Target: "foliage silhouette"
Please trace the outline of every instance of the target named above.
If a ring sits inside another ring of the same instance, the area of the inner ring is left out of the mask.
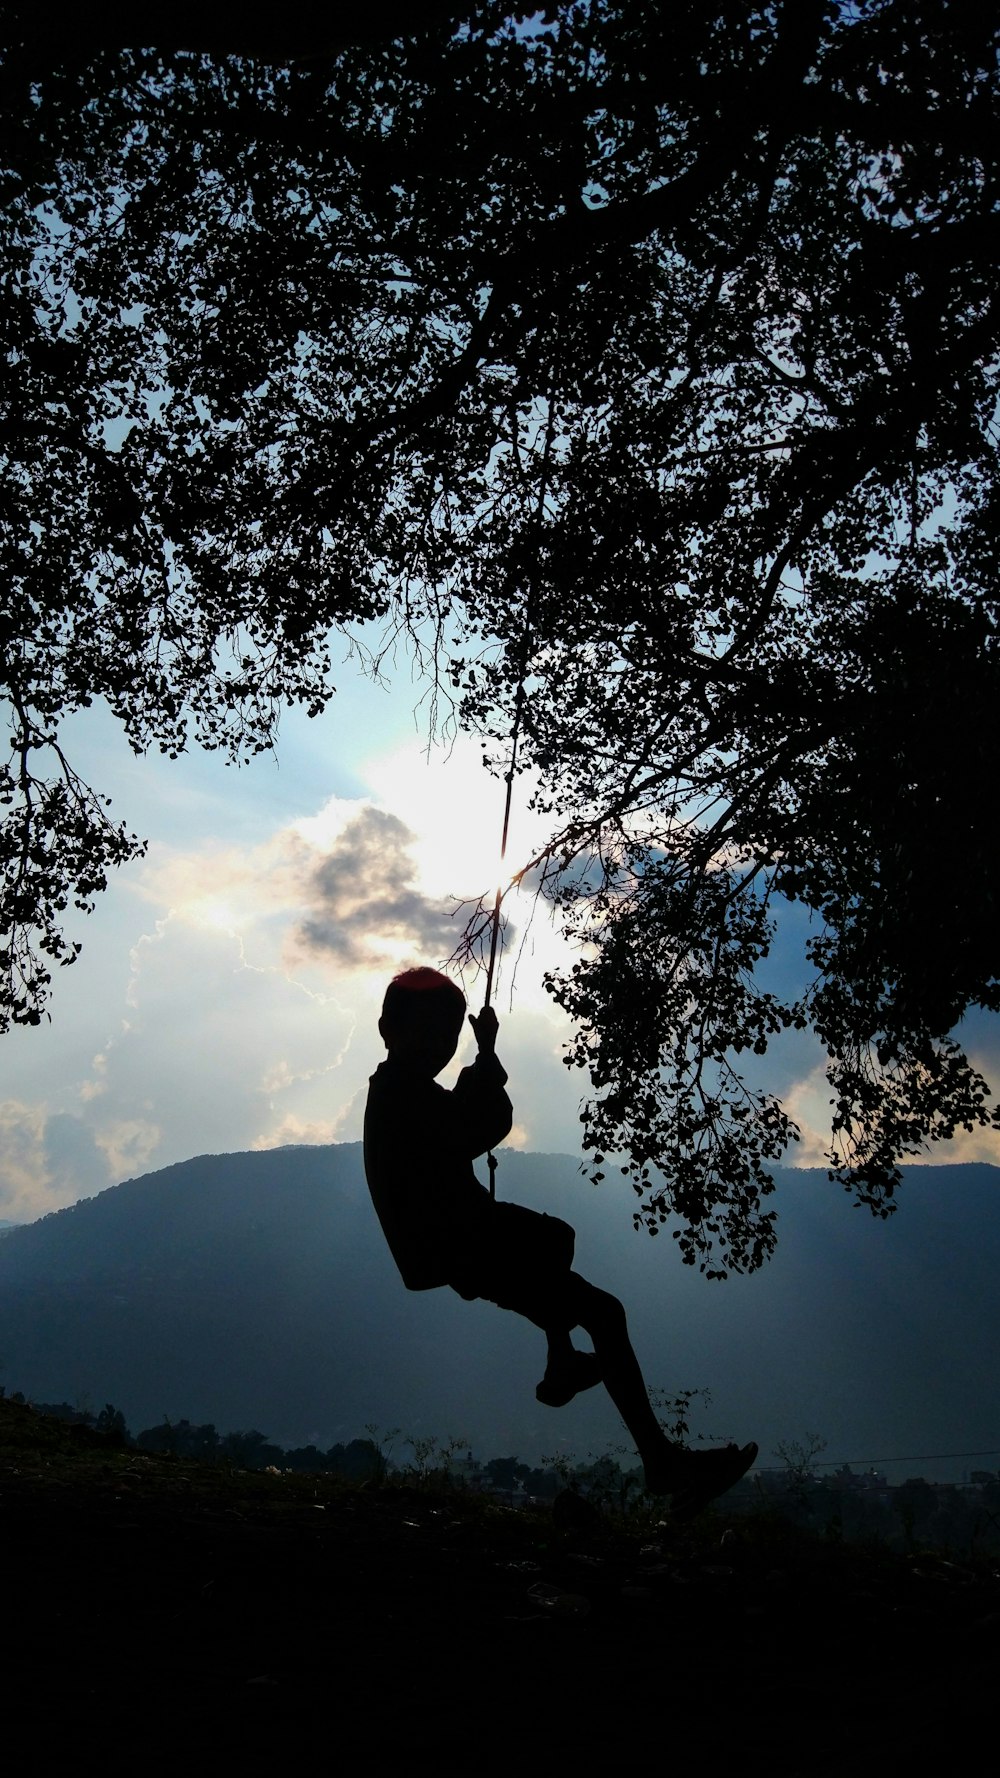
[[[553,902],[582,952],[548,987],[578,1025],[571,1061],[590,1073],[585,1138],[599,1178],[604,1153],[620,1152],[650,1232],[671,1220],[685,1260],[715,1276],[759,1265],[774,1245],[770,1168],[796,1133],[787,1110],[740,1066],[786,1029],[813,1029],[829,1057],[832,1174],[879,1216],[891,1211],[901,1156],[997,1117],[952,1030],[967,1007],[998,1008],[995,874],[982,806],[997,778],[996,515],[996,22],[992,13],[926,0],[661,7],[648,0],[594,0],[537,15],[497,4],[415,13],[410,36],[343,46],[308,34],[290,56],[281,29],[227,55],[208,26],[186,49],[110,49],[91,54],[75,36],[58,62],[14,7],[2,71],[7,339],[4,437],[12,496],[4,544],[12,753],[2,779],[3,955],[8,1018],[37,1023],[56,966],[77,954],[62,922],[143,846],[77,776],[60,738],[63,716],[103,699],[137,751],[205,745],[239,758],[271,745],[283,702],[320,712],[332,695],[335,651],[363,656],[353,628],[375,617],[412,638],[430,680],[432,720],[480,732],[499,771],[521,676],[528,684],[521,758],[552,821],[551,842],[517,874]],[[791,901],[810,913],[806,987],[783,997],[760,982],[777,919]],[[545,434],[554,445],[538,511]]]

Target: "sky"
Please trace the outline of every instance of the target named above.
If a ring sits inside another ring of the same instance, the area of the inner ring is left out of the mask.
[[[69,928],[84,946],[77,964],[56,974],[49,1021],[3,1038],[0,1086],[0,1221],[27,1222],[135,1177],[199,1155],[360,1140],[367,1081],[384,1053],[376,1026],[386,980],[402,966],[447,959],[463,921],[455,902],[491,891],[498,875],[504,785],[484,771],[477,742],[429,745],[422,689],[403,656],[380,684],[346,660],[331,708],[315,721],[290,711],[282,720],[276,753],[235,770],[215,754],[134,758],[107,714],[95,709],[71,724],[64,738],[77,768],[113,800],[115,817],[149,838],[147,857],[117,873],[93,913]],[[991,1449],[1000,1439],[967,1409],[966,1395],[997,1339],[988,1315],[970,1345],[953,1279],[940,1303],[918,1278],[911,1301],[905,1286],[913,1238],[907,1186],[899,1217],[878,1225],[836,1193],[827,1230],[812,1186],[781,1196],[778,1256],[757,1278],[707,1286],[679,1264],[674,1245],[632,1234],[632,1193],[616,1190],[612,1175],[585,1213],[591,1276],[625,1294],[640,1350],[685,1385],[710,1381],[718,1414],[745,1430],[750,1403],[763,1450],[815,1423],[841,1457]],[[495,996],[516,1121],[508,1144],[525,1152],[579,1154],[582,1075],[562,1064],[570,1026],[542,989],[544,969],[573,960],[544,909],[525,897],[512,908],[516,932]],[[827,1095],[820,1050],[809,1034],[791,1033],[759,1064],[762,1079],[785,1098],[803,1130],[791,1164],[822,1166]],[[823,1334],[842,1314],[856,1339],[855,1389],[843,1390],[824,1358]],[[973,1017],[961,1035],[987,1077],[1000,1082],[1000,1020]],[[508,860],[515,869],[545,836],[518,779]],[[929,1150],[927,1162],[1000,1161],[1000,1137],[981,1132]],[[950,1251],[974,1253],[994,1239],[971,1214],[963,1228],[957,1190],[944,1216]],[[784,1310],[799,1249],[818,1252],[798,1321]],[[802,950],[803,916],[796,917],[767,965],[779,985]],[[802,1353],[802,1379],[770,1393],[788,1346]],[[902,1290],[896,1319],[906,1336],[868,1339]],[[930,1352],[947,1378],[939,1401],[925,1400]],[[896,1428],[887,1407],[896,1390],[911,1418]],[[443,1084],[475,1053],[470,1031]],[[511,1162],[507,1179],[524,1202],[532,1196]],[[472,1007],[480,1004],[482,978],[465,981]]]
[[[447,959],[464,923],[455,903],[490,891],[497,880],[504,789],[483,770],[479,746],[466,739],[429,746],[422,687],[401,658],[389,683],[375,683],[347,661],[332,708],[319,720],[286,711],[276,752],[237,770],[216,754],[193,752],[179,760],[133,756],[106,712],[87,712],[68,726],[68,751],[85,778],[113,798],[113,816],[150,839],[147,858],[116,873],[93,913],[71,925],[84,950],[72,968],[56,973],[49,1024],[13,1031],[5,1041],[0,1106],[0,1220],[27,1221],[122,1180],[197,1154],[359,1138],[367,1080],[383,1053],[376,1026],[386,980],[402,966]],[[543,969],[560,955],[556,936],[543,912],[535,917],[518,967],[514,1011],[510,1011],[511,968],[503,964],[494,1000],[504,1023],[505,1052],[519,1055],[518,1144],[572,1152],[578,1149],[577,1086],[559,1059],[568,1028],[539,985]],[[522,807],[516,814],[511,857],[538,833]],[[483,992],[473,973],[466,982],[474,1004]],[[520,942],[532,903],[516,916]]]
[[[332,705],[320,719],[285,713],[275,753],[238,769],[197,750],[178,760],[133,756],[106,712],[84,712],[65,731],[72,759],[91,783],[113,798],[113,814],[150,840],[145,859],[118,872],[91,916],[73,916],[69,930],[84,943],[78,963],[56,974],[49,1022],[5,1037],[0,1092],[0,1221],[27,1221],[132,1177],[199,1154],[359,1139],[367,1080],[383,1053],[376,1026],[385,981],[409,963],[446,961],[463,923],[455,903],[491,891],[498,877],[504,786],[483,769],[478,742],[430,743],[423,687],[402,655],[379,683],[345,659]],[[528,1151],[579,1153],[582,1076],[561,1061],[570,1026],[542,989],[543,970],[572,959],[545,909],[526,896],[513,898],[514,936],[494,996],[516,1115],[511,1145]],[[790,1034],[765,1061],[767,1083],[785,1095],[803,1130],[791,1164],[821,1165],[827,1097],[820,1050],[807,1034]],[[526,780],[517,780],[508,859],[516,869],[545,831],[528,809]],[[984,1132],[936,1147],[928,1161],[1000,1160],[1000,1137]],[[999,1080],[997,1020],[979,1018],[965,1032],[971,1055]],[[789,968],[802,934],[791,931],[770,965],[777,974]],[[471,1005],[479,1006],[483,985],[473,972],[464,979]],[[475,1053],[471,1032],[444,1084]]]

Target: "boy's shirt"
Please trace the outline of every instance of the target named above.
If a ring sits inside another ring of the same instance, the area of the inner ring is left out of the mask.
[[[503,1140],[512,1127],[512,1105],[504,1089],[508,1076],[495,1056],[478,1056],[474,1065],[463,1069],[452,1092],[389,1056],[371,1077],[364,1126],[364,1160],[370,1193],[386,1239],[407,1288],[417,1290],[447,1285],[462,1274],[485,1234],[492,1203],[488,1189],[475,1177],[472,1160]]]

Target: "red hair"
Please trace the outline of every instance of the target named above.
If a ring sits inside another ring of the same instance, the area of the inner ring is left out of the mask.
[[[439,971],[428,967],[416,967],[402,972],[394,977],[387,988],[382,1007],[382,1019],[389,1028],[397,1028],[415,1017],[424,1018],[437,1011],[452,1011],[458,1024],[463,1020],[466,1008],[465,996],[456,983]]]

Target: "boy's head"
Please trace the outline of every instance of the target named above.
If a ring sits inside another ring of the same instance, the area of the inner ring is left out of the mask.
[[[456,984],[440,972],[425,966],[405,971],[393,978],[385,994],[379,1029],[391,1057],[408,1062],[433,1076],[437,1075],[455,1055],[464,1022],[466,1007],[465,997]]]

